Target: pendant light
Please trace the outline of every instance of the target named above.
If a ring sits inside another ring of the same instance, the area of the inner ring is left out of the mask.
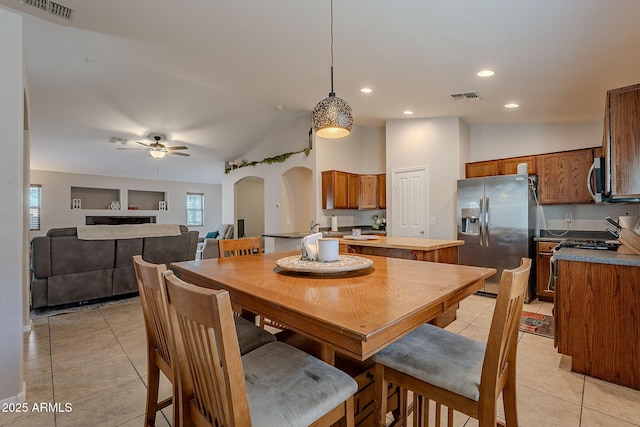
[[[335,96],[333,84],[333,67],[334,57],[333,34],[333,0],[331,0],[331,91],[328,97],[319,102],[315,107],[312,113],[312,120],[313,126],[317,135],[324,138],[341,138],[349,135],[353,124],[353,117],[351,108],[345,100]]]

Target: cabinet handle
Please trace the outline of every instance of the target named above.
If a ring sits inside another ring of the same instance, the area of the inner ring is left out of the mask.
[[[374,377],[374,374],[370,372],[366,374],[366,378],[369,380],[373,381]]]

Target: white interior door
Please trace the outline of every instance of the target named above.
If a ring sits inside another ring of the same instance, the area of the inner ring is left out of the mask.
[[[428,218],[428,166],[421,166],[416,168],[400,169],[392,171],[392,210],[391,214],[392,226],[392,236],[397,237],[409,237],[428,238],[427,218]]]

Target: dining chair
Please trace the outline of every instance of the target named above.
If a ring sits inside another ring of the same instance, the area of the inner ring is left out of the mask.
[[[295,348],[280,342],[270,343],[242,356],[238,350],[237,338],[233,331],[233,317],[229,293],[225,290],[214,290],[189,284],[168,271],[164,273],[163,296],[170,321],[173,353],[178,361],[176,373],[179,377],[183,408],[183,425],[210,426],[329,426],[338,422],[347,426],[354,426],[353,394],[357,391],[357,383],[347,374]]]
[[[487,343],[483,343],[428,324],[422,326],[374,355],[376,385],[377,425],[385,425],[387,389],[389,383],[414,393],[414,427],[428,425],[430,400],[435,401],[435,418],[437,427],[441,425],[441,408],[444,404],[448,409],[447,417],[448,427],[453,426],[453,412],[458,411],[478,420],[480,427],[496,426],[497,399],[502,392],[506,426],[518,426],[516,394],[516,359],[519,325],[531,267],[531,259],[522,258],[520,266],[510,270],[503,270]],[[407,426],[406,411],[401,409],[402,425]]]
[[[262,253],[262,246],[260,237],[250,237],[246,238],[221,240],[218,243],[220,257],[242,256],[258,254]],[[286,330],[287,328],[283,323],[260,315],[259,318],[259,323],[261,328],[265,328],[265,326],[273,327],[279,330]],[[234,307],[234,311],[237,313],[243,313],[243,310],[239,307]],[[251,314],[246,312],[242,315],[251,318]]]
[[[174,426],[179,416],[178,411],[174,409],[179,407],[178,396],[171,355],[168,340],[168,322],[163,304],[161,292],[162,272],[167,271],[165,264],[154,264],[144,261],[140,255],[135,255],[133,260],[144,318],[147,338],[147,368],[148,384],[145,414],[145,426],[154,426],[157,411],[162,409],[173,403],[174,411]],[[238,318],[234,320],[241,354],[247,353],[269,342],[275,341],[275,336],[260,328],[245,319]],[[158,394],[160,378],[160,370],[172,384],[173,392],[171,397],[158,402]]]
[[[257,253],[262,253],[262,245],[260,237],[250,237],[246,238],[218,240],[219,250],[220,257],[237,256],[251,255]]]

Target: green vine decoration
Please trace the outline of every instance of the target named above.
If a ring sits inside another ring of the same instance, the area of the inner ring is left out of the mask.
[[[244,160],[239,160],[228,162],[228,165],[225,169],[225,174],[229,174],[233,170],[249,166],[253,166],[254,167],[259,164],[268,164],[281,163],[285,162],[288,158],[295,154],[304,153],[307,158],[312,148],[308,147],[301,150],[293,152],[289,152],[278,155],[273,157],[269,157],[264,159],[260,161],[256,161],[248,162]]]

